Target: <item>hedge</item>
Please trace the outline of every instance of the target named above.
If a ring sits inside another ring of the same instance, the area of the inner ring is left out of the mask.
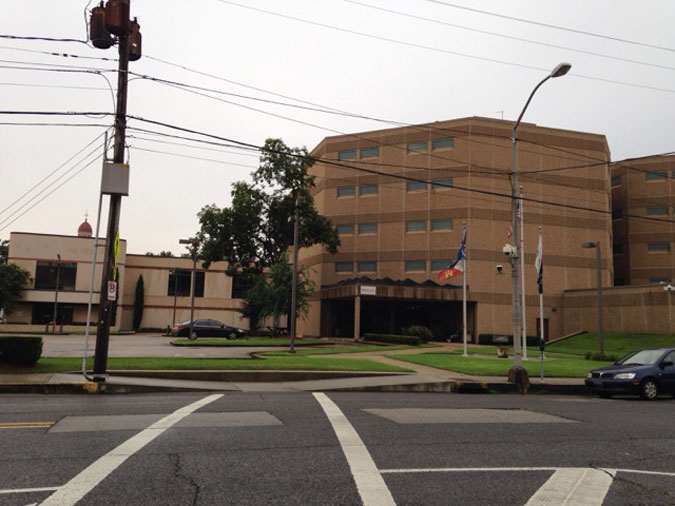
[[[406,336],[415,336],[419,337],[422,343],[426,343],[433,340],[434,336],[430,329],[424,326],[418,325],[413,325],[404,330]]]
[[[497,334],[479,334],[478,342],[482,345],[513,345],[513,335]],[[540,339],[538,336],[527,336],[527,346],[538,347]]]
[[[364,333],[364,339],[368,341],[373,341],[390,343],[412,345],[417,346],[421,345],[421,341],[420,337],[416,336],[404,335],[386,334]]]
[[[0,337],[0,361],[14,364],[25,365],[32,365],[37,363],[42,353],[43,342],[41,337],[21,336],[12,336],[10,337]]]

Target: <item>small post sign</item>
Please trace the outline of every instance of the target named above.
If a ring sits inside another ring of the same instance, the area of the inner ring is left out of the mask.
[[[361,286],[360,289],[360,294],[363,295],[376,295],[377,291],[377,290],[376,286]]]
[[[107,299],[110,301],[114,301],[116,300],[117,290],[117,283],[114,281],[108,281],[107,292]]]

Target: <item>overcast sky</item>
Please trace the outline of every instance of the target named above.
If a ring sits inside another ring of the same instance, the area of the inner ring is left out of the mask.
[[[523,120],[541,125],[607,135],[613,160],[675,151],[675,2],[664,0],[641,2],[625,0],[524,0],[520,1],[334,0],[194,0],[131,0],[132,16],[138,17],[143,37],[143,59],[129,64],[132,72],[241,96],[198,91],[218,100],[142,78],[130,80],[128,114],[257,145],[270,137],[281,137],[288,145],[312,148],[326,136],[388,127],[383,123],[272,104],[247,97],[301,105],[296,99],[375,118],[414,123],[475,116],[516,119],[534,85],[562,60],[573,65],[569,75],[549,82],[535,96]],[[205,204],[229,205],[231,182],[248,178],[257,165],[257,155],[129,130],[131,181],[129,197],[123,198],[120,231],[131,253],[168,251],[183,253],[177,239],[192,236],[198,229],[197,213]],[[11,231],[74,235],[86,212],[94,226],[98,202],[103,126],[0,126],[0,239],[7,239]],[[116,68],[116,62],[47,55],[40,51],[113,59],[117,49],[97,50],[81,43],[1,39],[0,44],[0,111],[114,112],[113,97],[104,77],[95,73],[24,70],[29,68]],[[0,34],[7,35],[85,39],[85,0],[0,0]],[[112,124],[111,117],[48,117],[3,115],[0,122],[26,122]],[[131,119],[128,126],[181,135],[185,134]],[[103,72],[116,88],[116,74]],[[108,218],[105,204],[102,224]]]

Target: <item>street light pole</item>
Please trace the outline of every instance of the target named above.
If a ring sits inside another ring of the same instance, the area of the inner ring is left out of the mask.
[[[172,326],[174,326],[176,322],[176,314],[177,292],[177,282],[178,274],[177,269],[174,269],[169,272],[174,274],[174,302],[173,307]]]
[[[297,314],[298,265],[299,233],[299,196],[297,196],[295,200],[294,229],[293,265],[292,282],[290,325],[290,352],[294,354],[295,350],[296,326]]]
[[[519,294],[519,255],[523,253],[518,250],[519,242],[519,229],[517,221],[518,193],[518,154],[517,133],[520,122],[535,93],[547,80],[565,75],[572,68],[570,63],[560,63],[552,70],[550,74],[540,81],[531,92],[520,114],[512,127],[512,163],[511,186],[511,220],[513,232],[511,238],[510,250],[512,282],[512,318],[514,353],[514,367],[521,368],[521,320]]]
[[[55,291],[55,296],[53,312],[52,327],[52,333],[55,334],[56,332],[56,327],[58,311],[57,312],[58,306],[58,296],[60,280],[61,254],[57,254],[56,278]]]
[[[194,309],[195,287],[196,275],[195,277],[196,267],[197,255],[200,242],[198,238],[192,238],[188,239],[180,239],[178,244],[190,245],[189,250],[191,254],[193,262],[193,266],[191,276],[191,299],[190,322],[188,338],[192,340],[194,324]]]
[[[602,293],[601,253],[601,245],[599,241],[595,242],[587,242],[581,244],[583,248],[596,248],[596,272],[597,294],[598,327],[598,337],[599,351],[601,356],[604,356],[603,316]]]

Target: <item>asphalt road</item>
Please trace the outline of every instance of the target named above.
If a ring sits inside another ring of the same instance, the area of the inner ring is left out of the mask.
[[[433,505],[675,505],[675,400],[666,397],[653,402],[625,399],[608,400],[583,397],[489,395],[364,393],[224,393],[176,393],[121,395],[0,395],[0,504],[10,506],[45,505],[360,505],[374,506]]]

